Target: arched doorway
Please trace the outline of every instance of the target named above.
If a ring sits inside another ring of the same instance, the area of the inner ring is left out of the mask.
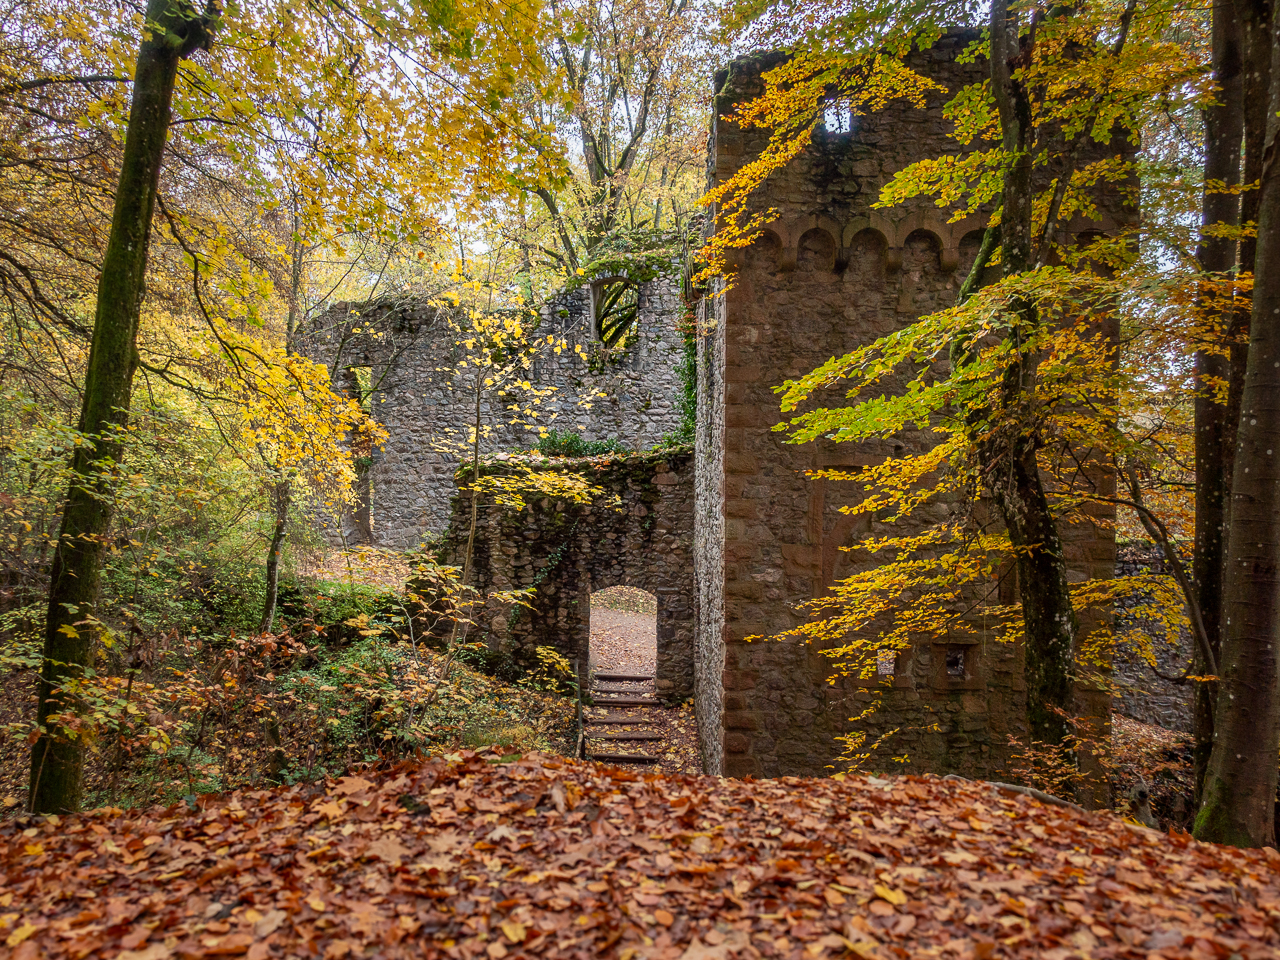
[[[619,688],[617,692],[652,697],[657,664],[657,598],[652,594],[636,587],[616,586],[597,591],[591,595],[590,612],[590,665],[591,675]]]

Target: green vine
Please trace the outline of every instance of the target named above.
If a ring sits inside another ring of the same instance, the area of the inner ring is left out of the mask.
[[[576,519],[565,539],[548,557],[545,565],[540,569],[526,589],[530,590],[530,595],[536,595],[537,590],[545,580],[559,565],[566,549],[575,535],[579,523]],[[518,605],[513,607],[507,622],[508,634],[514,628],[520,617],[523,607]]]
[[[693,306],[687,303],[678,331],[681,337],[681,354],[676,366],[679,388],[676,400],[677,411],[680,415],[680,424],[675,430],[666,434],[654,446],[654,450],[691,445],[696,439],[697,405],[697,326]]]

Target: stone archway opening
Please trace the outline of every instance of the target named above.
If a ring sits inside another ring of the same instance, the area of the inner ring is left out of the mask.
[[[593,592],[590,599],[590,641],[589,656],[591,675],[655,678],[657,664],[657,597],[645,590],[629,586],[615,586]]]

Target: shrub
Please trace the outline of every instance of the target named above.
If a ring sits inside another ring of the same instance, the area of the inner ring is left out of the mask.
[[[517,683],[525,678],[526,670],[507,652],[491,650],[483,641],[460,645],[457,650],[456,661],[476,671],[506,683]]]
[[[283,624],[294,632],[315,626],[321,631],[327,644],[353,643],[359,636],[388,635],[403,629],[406,614],[400,597],[388,589],[357,583],[346,583],[318,580],[300,580],[281,587],[279,609]]]
[[[571,664],[565,656],[549,646],[537,646],[536,651],[538,665],[521,681],[521,685],[533,690],[555,693],[566,696],[577,695],[577,680]]]
[[[628,452],[625,446],[614,438],[598,440],[584,440],[577,432],[549,430],[539,441],[537,450],[544,456],[553,457],[589,457]]]

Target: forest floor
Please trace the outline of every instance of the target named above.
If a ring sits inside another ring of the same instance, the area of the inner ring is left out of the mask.
[[[1117,809],[1126,809],[1132,790],[1142,781],[1150,790],[1152,811],[1161,829],[1190,831],[1194,817],[1194,774],[1189,735],[1146,724],[1113,712],[1111,720],[1112,732],[1111,783]]]
[[[1063,809],[981,784],[926,777],[862,777],[745,781],[634,772],[547,755],[465,751],[425,763],[371,770],[317,783],[199,797],[190,805],[0,822],[0,940],[12,960],[94,956],[131,960],[232,956],[256,960],[278,957],[616,958],[620,960],[745,960],[751,958],[902,960],[1104,960],[1108,958],[1273,960],[1280,952],[1280,852],[1234,850],[1148,830],[1109,814]]]

